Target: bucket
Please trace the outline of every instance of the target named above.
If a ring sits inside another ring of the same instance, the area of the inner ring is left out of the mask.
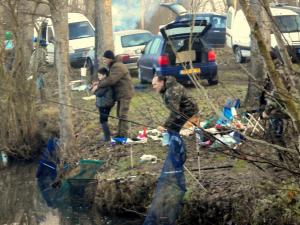
[[[162,135],[162,146],[166,146],[170,144],[169,143],[170,136],[168,132],[163,132]]]
[[[87,68],[86,67],[82,67],[81,69],[80,67],[81,76],[84,77],[86,76],[87,72]]]

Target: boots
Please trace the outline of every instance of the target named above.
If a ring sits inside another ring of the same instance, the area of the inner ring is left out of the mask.
[[[105,142],[109,142],[110,140],[110,132],[109,127],[107,122],[101,124],[102,128],[104,134],[103,139]]]

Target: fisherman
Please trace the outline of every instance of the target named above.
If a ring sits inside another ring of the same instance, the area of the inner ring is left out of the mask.
[[[166,107],[170,110],[169,116],[163,125],[158,127],[158,130],[162,132],[167,130],[168,131],[179,133],[184,124],[189,120],[190,120],[196,116],[199,110],[197,104],[193,98],[188,95],[185,88],[180,84],[176,81],[175,77],[167,76],[161,76],[155,75],[152,81],[152,85],[156,92],[160,93],[161,96],[164,102]]]

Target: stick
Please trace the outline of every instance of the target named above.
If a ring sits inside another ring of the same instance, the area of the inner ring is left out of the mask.
[[[191,176],[199,185],[203,190],[207,192],[207,190],[199,181],[191,172],[184,164],[184,168]]]
[[[131,165],[131,169],[133,169],[133,153],[132,149],[132,147],[133,149],[132,144],[130,144],[130,157]],[[131,137],[131,123],[130,122],[129,126],[130,124],[129,133]]]
[[[212,167],[203,167],[202,170],[209,170],[220,169],[233,168],[233,166],[231,165],[224,165],[226,166]],[[198,171],[198,168],[194,168],[192,169],[190,170],[192,171]]]

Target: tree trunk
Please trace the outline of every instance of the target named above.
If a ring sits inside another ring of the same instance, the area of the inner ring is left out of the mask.
[[[95,16],[96,22],[95,21],[96,29],[95,47],[96,49],[95,54],[96,65],[102,66],[102,57],[101,57],[106,50],[110,50],[114,51],[113,37],[112,24],[112,13],[111,9],[112,5],[112,0],[96,0],[95,12]]]
[[[245,105],[252,108],[258,108],[259,104],[258,98],[261,94],[261,90],[254,85],[254,83],[262,84],[266,74],[264,60],[260,53],[257,43],[256,39],[252,33],[251,35],[251,74],[257,79],[254,81],[249,78],[248,87],[247,93],[245,101]],[[264,30],[264,39],[267,45],[268,49],[270,49],[270,33],[266,13],[265,14],[262,6],[258,0],[250,0],[250,6],[253,12],[256,16],[258,25],[259,25],[260,29]]]
[[[13,34],[12,37],[14,46],[12,50],[1,51],[5,55],[1,59],[2,66],[0,72],[0,80],[1,78],[0,89],[1,102],[0,111],[1,116],[0,127],[0,147],[12,155],[23,158],[29,158],[33,157],[37,150],[36,129],[36,117],[34,105],[35,100],[31,92],[30,83],[25,80],[25,72],[28,67],[26,49],[26,42],[25,33],[21,31],[23,30],[27,20],[24,19],[23,8],[28,6],[26,2],[19,0],[21,1],[10,2],[12,1],[3,2],[3,13],[6,12],[7,19],[10,23],[9,27]]]
[[[55,67],[57,74],[58,78],[59,90],[59,103],[60,101],[59,110],[60,141],[62,149],[62,156],[63,160],[70,159],[74,152],[74,134],[72,120],[72,113],[71,108],[67,105],[71,105],[71,98],[69,86],[69,61],[68,26],[68,0],[51,0],[50,3],[50,8],[53,24],[54,30],[56,35],[55,40]]]

